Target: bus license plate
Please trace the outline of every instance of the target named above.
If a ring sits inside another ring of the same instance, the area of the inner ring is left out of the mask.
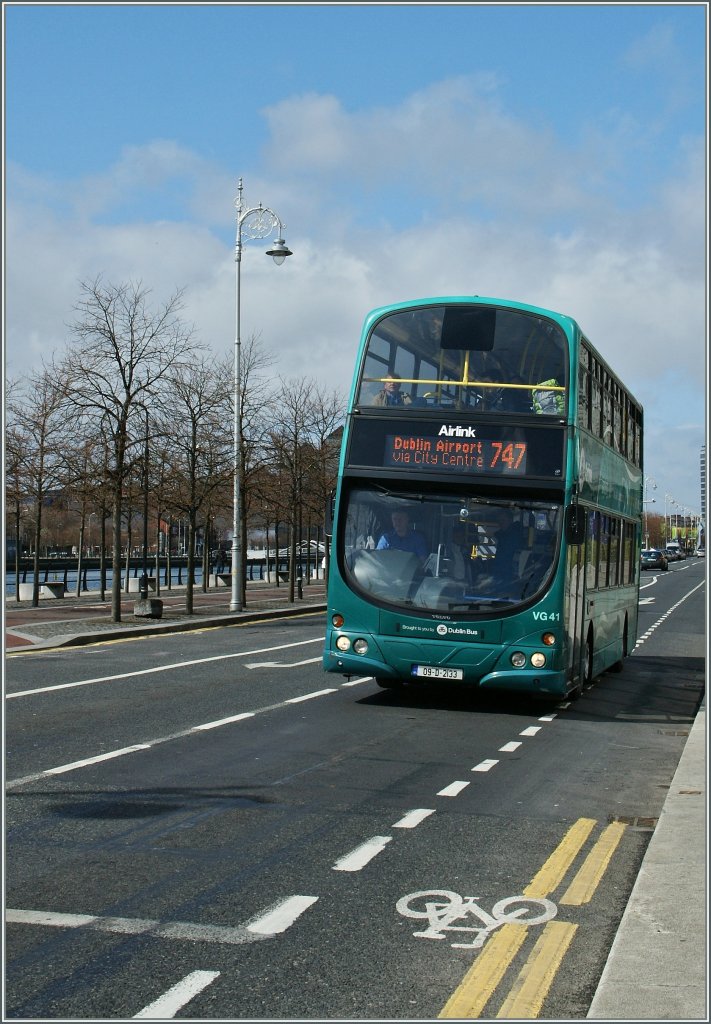
[[[416,665],[412,669],[412,675],[420,677],[435,679],[458,680],[463,680],[463,670],[444,667],[440,667]]]

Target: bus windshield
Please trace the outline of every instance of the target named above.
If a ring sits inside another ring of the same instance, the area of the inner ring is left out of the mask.
[[[548,501],[493,500],[467,492],[417,493],[358,484],[349,490],[342,519],[344,574],[351,588],[387,605],[424,612],[449,613],[459,617],[493,615],[514,609],[540,593],[552,575],[558,551],[562,519],[561,504]]]
[[[356,399],[358,408],[393,406],[421,411],[428,408],[482,412],[551,415],[561,417],[566,412],[567,346],[565,336],[559,325],[541,315],[488,305],[451,304],[415,307],[383,316],[373,327],[367,343]]]

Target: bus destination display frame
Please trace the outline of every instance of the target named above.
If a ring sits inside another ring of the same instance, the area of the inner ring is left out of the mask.
[[[354,419],[346,464],[353,469],[385,469],[395,471],[431,473],[442,477],[460,475],[466,478],[491,477],[507,477],[521,479],[540,478],[560,480],[564,473],[565,428],[558,425],[521,425],[481,423],[463,425],[458,423],[408,420],[395,426],[392,420],[370,418]]]

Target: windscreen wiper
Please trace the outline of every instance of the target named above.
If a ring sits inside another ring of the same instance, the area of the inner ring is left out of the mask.
[[[453,602],[449,602],[447,607],[449,611],[460,609],[471,609],[478,610],[483,606],[508,605],[517,603],[515,599],[511,598],[483,597],[474,597],[468,600]]]

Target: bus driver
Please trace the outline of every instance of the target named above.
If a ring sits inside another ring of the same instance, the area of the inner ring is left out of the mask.
[[[415,553],[422,561],[426,558],[428,553],[425,540],[422,534],[410,528],[409,514],[405,509],[392,511],[391,517],[393,529],[383,533],[378,542],[376,550],[392,549]]]

